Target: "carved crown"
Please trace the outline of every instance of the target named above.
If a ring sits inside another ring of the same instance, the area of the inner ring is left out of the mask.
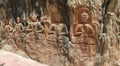
[[[85,16],[83,15],[88,15],[89,16],[87,22],[89,24],[93,23],[92,22],[92,14],[91,9],[87,6],[79,6],[81,7],[77,7],[76,10],[76,17],[79,24],[81,24],[81,21],[82,17],[81,19],[82,15]]]

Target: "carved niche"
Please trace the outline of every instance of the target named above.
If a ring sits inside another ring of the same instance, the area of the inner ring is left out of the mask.
[[[79,44],[80,46],[81,51],[84,55],[85,54],[91,55],[91,49],[94,50],[96,49],[93,49],[93,46],[95,46],[97,42],[97,35],[98,27],[97,23],[93,23],[92,18],[92,13],[89,7],[85,6],[82,6],[78,8],[77,9],[76,13],[77,17],[76,15],[77,21],[78,22],[74,22],[72,25],[72,26],[71,30],[72,28],[71,33],[72,33],[71,36],[71,40],[73,44]]]

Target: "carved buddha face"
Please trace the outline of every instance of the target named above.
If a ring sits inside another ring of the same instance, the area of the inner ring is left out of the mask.
[[[20,17],[17,17],[17,23],[20,23],[21,21]]]
[[[84,6],[80,6],[82,7],[77,8],[76,13],[79,25],[80,24],[86,24],[84,23],[91,24],[92,22],[92,13],[89,7]]]
[[[81,13],[81,21],[84,23],[86,23],[89,17],[89,16],[86,12],[82,12],[84,13]]]
[[[32,15],[32,21],[35,22],[37,21],[37,17],[34,13],[34,15]]]

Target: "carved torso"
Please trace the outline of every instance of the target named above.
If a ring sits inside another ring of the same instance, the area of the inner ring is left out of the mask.
[[[94,40],[96,36],[95,34],[95,30],[93,28],[90,24],[83,24],[85,25],[81,24],[78,24],[75,29],[74,36],[77,37],[81,37],[78,39],[82,39],[81,40],[86,42],[82,42],[85,43],[87,42],[85,41],[87,41],[90,42],[88,41]],[[89,44],[91,43],[87,43],[88,44]],[[81,43],[81,42],[80,41],[80,43]],[[94,38],[94,39],[93,39],[93,38]]]
[[[62,34],[63,35],[68,34],[68,31],[66,25],[65,25],[61,23],[57,24],[51,24],[48,34],[53,33],[54,34],[59,33],[57,34]]]
[[[4,35],[6,38],[12,38],[12,32],[13,30],[11,26],[10,25],[6,25],[4,28],[4,32],[5,30]]]
[[[40,32],[44,31],[44,29],[40,22],[31,22],[28,24],[27,31],[30,32],[35,31]]]

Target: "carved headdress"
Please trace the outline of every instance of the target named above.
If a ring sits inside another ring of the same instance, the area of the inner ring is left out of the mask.
[[[87,15],[88,15],[88,18],[87,23],[90,24],[92,23],[92,13],[89,7],[85,6],[81,6],[77,8],[76,11],[76,12],[78,23],[82,24],[81,23],[81,16],[84,15],[82,16]]]

